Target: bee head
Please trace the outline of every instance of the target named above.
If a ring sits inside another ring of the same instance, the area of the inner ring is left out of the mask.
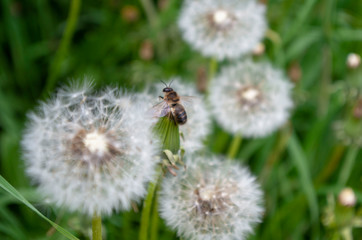
[[[165,87],[163,90],[163,92],[170,92],[174,90],[170,87]]]

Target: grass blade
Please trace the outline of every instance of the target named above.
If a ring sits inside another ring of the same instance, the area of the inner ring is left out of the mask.
[[[316,194],[308,168],[307,164],[308,162],[305,155],[303,151],[300,143],[294,132],[289,141],[288,148],[291,158],[294,163],[299,174],[301,184],[303,189],[305,193],[310,207],[311,217],[312,222],[318,221],[318,206]]]
[[[338,183],[337,185],[341,188],[345,186],[352,171],[356,158],[358,154],[358,147],[350,147],[348,151],[347,152],[346,158],[342,166],[340,174],[339,173]]]
[[[30,208],[33,211],[38,214],[38,215],[49,223],[59,232],[64,236],[69,239],[74,240],[79,240],[69,232],[60,226],[49,219],[40,212],[29,202],[8,182],[0,175],[0,187],[2,188],[14,197]]]

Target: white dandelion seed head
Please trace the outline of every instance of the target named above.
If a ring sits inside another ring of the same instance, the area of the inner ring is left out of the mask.
[[[291,92],[292,85],[280,71],[275,69],[269,63],[255,63],[250,60],[245,60],[234,65],[223,68],[220,73],[212,82],[210,88],[210,100],[214,115],[216,119],[222,127],[231,132],[241,134],[245,137],[262,137],[269,134],[286,122],[289,116],[289,111],[292,107]]]
[[[90,85],[86,83],[82,86],[75,89],[71,87],[60,90],[53,99],[40,105],[38,111],[29,114],[29,121],[22,142],[28,173],[39,186],[40,191],[53,202],[60,206],[64,206],[73,211],[78,210],[91,216],[95,213],[104,215],[111,214],[112,210],[128,209],[132,201],[138,201],[146,192],[145,183],[153,178],[155,165],[157,161],[154,157],[157,150],[152,143],[151,128],[152,120],[143,117],[151,106],[148,96],[144,95],[132,95],[116,89],[108,89],[97,94],[92,94]]]
[[[189,44],[206,56],[210,57],[214,57],[220,60],[237,58],[244,54],[251,52],[262,39],[267,27],[267,23],[265,17],[265,6],[253,0],[186,0],[182,9],[178,23],[184,38]]]
[[[196,86],[182,82],[180,78],[173,78],[168,81],[169,83],[173,81],[171,86],[175,92],[176,91],[181,98],[181,103],[184,107],[186,111],[187,117],[187,123],[178,127],[183,136],[181,138],[181,146],[188,152],[193,152],[202,149],[204,145],[203,141],[210,132],[211,126],[211,118],[209,110],[207,108],[204,97],[196,91]],[[162,90],[165,86],[163,83],[158,83],[151,87],[151,92],[156,96],[163,95]],[[190,97],[192,98],[185,101],[182,100],[182,96]]]
[[[214,156],[209,157],[203,156],[188,156],[187,161],[187,170],[179,173],[176,177],[168,177],[163,180],[162,188],[160,198],[160,212],[167,225],[176,230],[179,236],[194,240],[231,239],[244,239],[253,231],[253,227],[256,223],[260,222],[263,209],[261,205],[262,199],[262,193],[255,179],[247,169],[235,163],[227,162]]]

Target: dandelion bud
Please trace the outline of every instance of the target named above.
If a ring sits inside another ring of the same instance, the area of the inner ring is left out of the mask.
[[[349,207],[353,207],[356,203],[356,197],[352,188],[344,188],[340,193],[338,197],[339,203],[344,206]]]
[[[252,0],[200,0],[198,1],[185,1],[179,20],[179,26],[182,32],[184,38],[191,46],[200,51],[203,55],[216,58],[220,60],[237,58],[242,55],[251,52],[256,45],[263,38],[267,25],[264,14],[266,7]]]
[[[347,66],[352,69],[354,69],[360,66],[361,59],[360,55],[359,55],[355,53],[350,53],[349,55],[348,53],[347,60]]]
[[[60,90],[53,100],[42,103],[38,110],[29,115],[29,122],[22,141],[27,167],[27,172],[39,186],[40,191],[51,201],[60,206],[65,206],[72,211],[78,210],[88,215],[99,214],[110,214],[112,210],[129,209],[132,201],[136,201],[146,193],[145,183],[153,178],[156,161],[153,157],[156,151],[151,138],[151,121],[144,117],[149,107],[147,96],[126,94],[115,89],[110,89],[95,95],[90,92],[91,86],[85,85],[76,89],[68,88]]]
[[[176,230],[180,236],[190,239],[243,239],[252,232],[252,227],[258,222],[260,222],[263,209],[261,205],[262,193],[259,186],[255,181],[255,177],[251,175],[249,171],[237,164],[227,163],[215,157],[188,156],[187,163],[188,169],[175,177],[171,177],[164,179],[161,192],[160,201],[160,212],[167,225]]]
[[[210,88],[210,100],[215,118],[225,129],[236,134],[241,134],[246,137],[262,137],[269,134],[285,123],[289,116],[289,111],[292,106],[291,93],[291,85],[280,71],[275,69],[267,63],[254,63],[248,59],[223,69],[220,73],[212,82]]]

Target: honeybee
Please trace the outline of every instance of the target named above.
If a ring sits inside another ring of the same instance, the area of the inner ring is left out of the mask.
[[[165,84],[166,88],[163,88],[164,96],[159,96],[159,98],[163,100],[163,101],[153,107],[156,113],[157,118],[158,117],[162,117],[167,115],[170,114],[174,120],[178,125],[182,125],[186,123],[187,121],[187,114],[185,109],[182,103],[185,102],[190,103],[193,97],[189,96],[179,96],[176,91],[175,92],[171,86],[172,82],[168,85],[162,81],[161,82]]]

